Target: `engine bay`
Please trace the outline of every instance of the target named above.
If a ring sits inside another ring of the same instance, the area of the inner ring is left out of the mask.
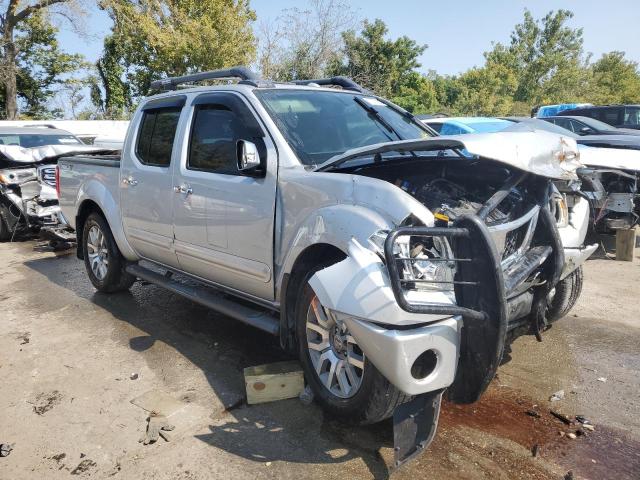
[[[384,180],[393,184],[410,194],[433,212],[446,215],[450,220],[454,220],[461,215],[477,213],[485,202],[494,195],[514,172],[496,162],[471,160],[419,160],[401,163],[389,162],[362,167],[352,172],[361,175]],[[511,190],[503,201],[489,215],[486,220],[487,225],[495,225],[511,221],[525,214],[535,203],[530,184],[523,182]]]

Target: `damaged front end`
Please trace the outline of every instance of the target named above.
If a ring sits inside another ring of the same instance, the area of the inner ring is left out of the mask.
[[[0,170],[0,217],[3,223],[3,230],[6,241],[19,235],[38,233],[42,231],[62,232],[66,226],[58,205],[58,199],[55,187],[55,165],[41,165],[31,168],[9,168]]]
[[[590,228],[592,233],[605,234],[610,234],[616,231],[632,228],[640,222],[640,194],[638,190],[638,179],[640,175],[640,151],[632,149],[618,148],[616,144],[609,145],[605,142],[600,144],[598,148],[585,146],[581,146],[581,153],[585,167],[577,170],[579,181],[575,182],[562,181],[557,183],[558,189],[567,196],[568,201],[574,203],[582,198],[589,202],[591,212],[590,219]]]
[[[443,390],[451,401],[468,404],[478,399],[494,377],[508,343],[525,332],[539,335],[550,325],[546,313],[550,294],[561,277],[580,264],[576,256],[570,268],[565,266],[565,252],[558,228],[558,219],[552,210],[553,178],[576,179],[575,170],[579,165],[576,144],[552,134],[504,134],[501,138],[480,136],[462,141],[443,138],[378,146],[344,156],[348,160],[335,162],[331,170],[387,181],[399,187],[433,213],[431,220],[411,215],[394,228],[373,233],[366,247],[353,240],[346,260],[317,273],[310,282],[321,303],[345,323],[365,354],[387,379],[406,394],[429,396],[427,417],[432,418]],[[406,458],[395,458],[401,463],[425,447],[434,432],[429,430],[406,451]],[[505,146],[493,156],[487,144]],[[396,418],[398,425],[406,425],[408,418]],[[357,161],[373,154],[373,162]],[[516,156],[510,162],[504,155],[505,151]]]
[[[75,236],[61,213],[58,202],[56,165],[58,156],[77,151],[92,151],[97,149],[92,147],[53,145],[41,147],[25,148],[15,145],[0,145],[0,222],[0,240],[5,241],[24,235],[38,234],[55,244],[66,244],[75,240]]]

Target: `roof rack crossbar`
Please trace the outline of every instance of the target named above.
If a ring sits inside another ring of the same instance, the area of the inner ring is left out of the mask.
[[[294,84],[301,85],[316,84],[322,86],[326,85],[329,86],[333,85],[342,87],[344,89],[356,91],[360,93],[369,93],[366,89],[357,83],[352,79],[347,77],[341,76],[337,76],[333,77],[320,79],[302,80],[297,80],[293,81]]]
[[[176,77],[170,77],[152,82],[150,86],[153,89],[166,91],[175,90],[178,85],[200,81],[214,79],[224,79],[237,78],[241,79],[242,83],[246,83],[254,86],[258,86],[258,82],[261,80],[259,76],[248,68],[244,66],[237,66],[225,69],[221,69]]]

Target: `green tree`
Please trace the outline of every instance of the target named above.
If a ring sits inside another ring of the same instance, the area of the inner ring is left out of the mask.
[[[412,72],[406,76],[404,83],[400,84],[398,90],[391,99],[395,103],[409,111],[415,114],[427,113],[432,112],[438,108],[437,92],[432,81],[425,76],[417,72]]]
[[[638,63],[634,61],[626,60],[624,52],[616,51],[605,54],[591,66],[590,92],[589,101],[596,104],[633,103],[640,103],[640,73],[638,69]]]
[[[68,0],[41,0],[24,5],[18,0],[0,0],[0,102],[3,116],[8,119],[16,119],[18,115],[18,98],[23,102],[22,115],[41,118],[52,115],[46,108],[48,101],[54,96],[56,86],[64,82],[63,76],[84,67],[83,57],[79,55],[71,55],[62,51],[56,37],[59,30],[52,25],[49,17],[51,13],[61,13],[67,18],[72,18],[68,9],[75,3]]]
[[[503,65],[489,62],[483,68],[473,68],[460,75],[457,79],[458,90],[455,100],[451,105],[453,111],[460,114],[479,116],[504,116],[512,112],[515,91],[518,85],[515,75],[511,70]]]
[[[363,28],[359,35],[352,30],[343,33],[344,45],[344,60],[335,63],[330,70],[335,74],[349,76],[365,87],[384,97],[392,98],[397,95],[406,96],[408,87],[412,82],[416,84],[415,70],[421,66],[418,60],[419,56],[426,50],[427,45],[420,45],[409,37],[403,36],[394,40],[387,39],[388,29],[382,20],[377,19],[373,22],[365,21]],[[401,89],[404,85],[405,91],[401,95]]]
[[[534,104],[550,103],[561,101],[579,100],[587,81],[586,66],[584,61],[582,29],[569,27],[566,23],[573,17],[573,13],[567,10],[551,11],[540,20],[535,20],[530,11],[525,10],[523,22],[516,25],[511,35],[510,43],[506,46],[500,43],[495,44],[492,50],[485,53],[486,63],[498,65],[504,69],[512,72],[517,81],[517,87],[513,96],[513,101]]]
[[[95,89],[93,97],[101,103],[105,113],[119,114],[136,103],[139,98],[148,94],[151,82],[162,77],[180,75],[201,71],[251,63],[255,57],[256,46],[251,25],[256,16],[249,7],[248,0],[103,0],[99,5],[108,12],[113,21],[112,33],[105,39],[104,52],[98,63],[103,92],[98,100]]]

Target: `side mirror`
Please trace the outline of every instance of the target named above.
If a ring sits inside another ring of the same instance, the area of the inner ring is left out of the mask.
[[[244,140],[238,140],[237,145],[237,166],[239,171],[246,173],[253,172],[258,173],[256,171],[261,169],[262,165],[258,149],[254,143]]]
[[[591,133],[592,131],[593,130],[589,127],[582,127],[579,132],[582,135],[586,135]]]

